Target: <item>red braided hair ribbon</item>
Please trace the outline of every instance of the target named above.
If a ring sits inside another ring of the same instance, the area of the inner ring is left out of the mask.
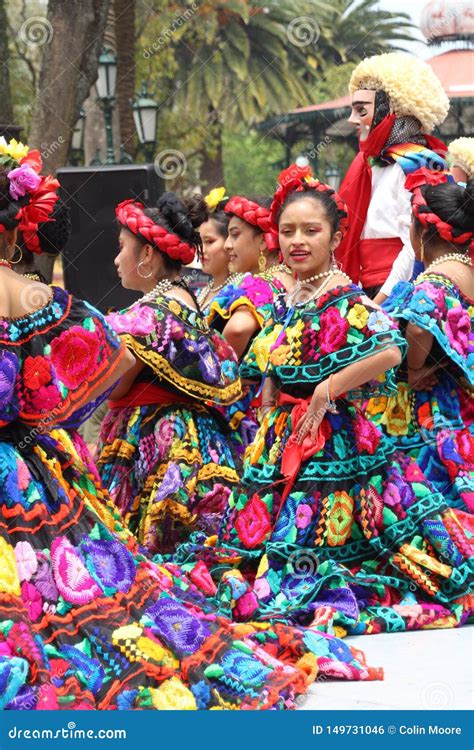
[[[319,181],[318,179],[305,176],[292,176],[289,168],[280,174],[281,181],[274,195],[270,210],[270,216],[272,225],[277,232],[278,226],[277,217],[288,195],[294,192],[316,192],[328,194],[337,207],[339,215],[339,230],[343,237],[349,226],[348,211],[347,206],[335,190],[328,185]]]
[[[232,214],[238,217],[247,223],[260,229],[264,234],[265,242],[269,251],[279,250],[278,234],[274,229],[271,223],[270,216],[270,209],[261,206],[257,203],[242,196],[233,196],[227,203],[224,209],[226,213]]]
[[[464,245],[469,245],[470,250],[474,250],[474,232],[467,231],[460,234],[455,235],[455,227],[444,221],[431,210],[422,194],[421,189],[423,185],[434,185],[450,183],[454,184],[447,172],[427,172],[427,170],[418,170],[407,176],[405,183],[405,187],[412,192],[412,210],[414,215],[425,228],[434,228],[441,238],[453,244]]]
[[[24,242],[27,249],[37,254],[42,253],[38,232],[39,224],[51,221],[50,216],[54,209],[55,204],[59,198],[57,191],[60,186],[58,180],[50,175],[41,177],[41,183],[31,197],[30,203],[23,207],[20,211],[21,216],[19,225],[19,229],[22,233]]]
[[[181,239],[177,234],[173,233],[158,225],[149,217],[144,214],[144,204],[130,199],[122,202],[116,207],[116,215],[120,224],[122,225],[135,235],[141,237],[174,260],[178,260],[185,264],[191,263],[195,256],[195,248]]]

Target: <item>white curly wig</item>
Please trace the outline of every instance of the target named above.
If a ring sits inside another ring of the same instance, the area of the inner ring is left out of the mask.
[[[352,73],[349,85],[349,90],[351,94],[360,89],[373,90],[383,90],[388,95],[391,111],[397,116],[415,116],[420,122],[424,133],[431,133],[434,128],[445,120],[449,109],[449,100],[439,80],[429,65],[415,56],[399,52],[394,52],[368,57],[361,61]]]
[[[474,138],[462,137],[451,142],[448,147],[448,160],[452,166],[459,166],[468,175],[468,179],[474,179]]]

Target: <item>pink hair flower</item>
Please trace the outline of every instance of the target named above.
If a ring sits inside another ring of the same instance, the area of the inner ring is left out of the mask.
[[[10,184],[9,191],[13,199],[16,200],[28,193],[29,194],[35,191],[41,182],[41,178],[28,164],[24,164],[19,167],[10,171],[8,174],[8,179]]]

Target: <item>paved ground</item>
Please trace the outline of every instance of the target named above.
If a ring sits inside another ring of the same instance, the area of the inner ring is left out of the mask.
[[[307,698],[300,708],[305,710],[332,709],[473,709],[473,663],[474,625],[454,630],[439,630],[354,637],[344,639],[364,651],[370,666],[383,666],[385,674],[384,681],[363,682],[340,682],[332,681],[316,682],[311,688]]]

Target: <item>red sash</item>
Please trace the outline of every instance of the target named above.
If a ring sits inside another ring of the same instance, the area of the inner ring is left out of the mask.
[[[120,399],[107,401],[109,408],[123,408],[133,406],[143,406],[155,404],[157,405],[180,404],[195,404],[196,402],[187,395],[175,393],[152,383],[140,382],[134,384],[126,395]]]
[[[395,260],[403,246],[402,240],[398,237],[391,238],[361,239],[359,243],[359,250],[361,270],[360,271],[360,282],[362,287],[366,287],[380,286],[385,282],[389,275]]]

